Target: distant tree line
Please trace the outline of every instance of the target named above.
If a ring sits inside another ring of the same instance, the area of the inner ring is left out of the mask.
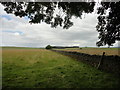
[[[72,48],[79,48],[79,46],[54,46],[48,45],[47,44],[46,49],[53,49],[51,48],[59,49]]]

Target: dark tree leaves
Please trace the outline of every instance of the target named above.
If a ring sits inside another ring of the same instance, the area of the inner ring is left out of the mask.
[[[28,3],[22,2],[1,2],[1,4],[5,6],[5,10],[8,14],[11,13],[17,16],[22,17],[29,16],[27,17],[31,20],[28,22],[33,23],[38,23],[45,22],[46,24],[50,24],[52,28],[53,27],[55,28],[58,26],[60,26],[64,28],[65,29],[69,29],[73,24],[73,22],[71,20],[72,16],[74,16],[77,18],[81,18],[82,13],[89,13],[93,12],[95,3],[93,2],[58,2],[26,2]],[[109,46],[110,46],[116,42],[114,41],[116,41],[120,40],[120,2],[102,2],[101,4],[102,6],[98,8],[98,15],[99,13],[98,20],[98,25],[96,26],[97,30],[99,33],[99,40],[96,44],[98,45],[96,46],[103,46],[107,44]],[[55,8],[58,7],[59,14],[55,14]],[[108,12],[109,9],[109,12],[107,16],[106,13]]]
[[[103,46],[107,44],[108,46],[112,46],[115,42],[115,41],[119,41],[120,39],[120,2],[103,2],[101,3],[102,7],[99,7],[98,10],[98,15],[99,13],[98,20],[98,25],[96,26],[97,30],[99,33],[99,38],[101,40],[96,43],[98,47],[99,46]],[[108,13],[108,15],[105,14]]]
[[[93,12],[95,3],[93,2],[57,2],[59,3],[55,2],[26,2],[28,3],[22,2],[1,2],[5,7],[5,9],[4,9],[8,14],[11,13],[17,16],[22,17],[29,16],[27,17],[31,20],[28,22],[33,23],[38,23],[45,22],[47,24],[51,24],[51,27],[55,27],[60,26],[64,28],[65,29],[66,29],[70,28],[73,24],[73,22],[71,20],[72,16],[79,17],[81,18],[81,16],[83,12],[85,13],[89,13]],[[55,9],[57,6],[60,13],[55,15]]]

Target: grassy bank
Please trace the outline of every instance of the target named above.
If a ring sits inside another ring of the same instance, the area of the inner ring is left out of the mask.
[[[96,88],[101,88],[106,87],[110,88],[113,87],[119,87],[118,84],[118,78],[110,74],[108,74],[104,72],[99,71],[92,67],[81,62],[79,62],[70,58],[66,56],[64,56],[58,53],[43,49],[3,49],[2,53],[3,53],[2,62],[3,70],[2,75],[3,73],[3,87],[27,87],[31,88],[35,87],[42,88],[91,88],[89,87]]]
[[[116,55],[120,56],[120,48],[91,48],[87,47],[89,48],[73,48],[59,49],[54,49],[57,50],[70,51],[78,52],[83,53],[89,54],[92,55],[102,55],[104,51],[105,53],[105,55]]]

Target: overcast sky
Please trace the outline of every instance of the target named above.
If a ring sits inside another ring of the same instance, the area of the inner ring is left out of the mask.
[[[64,46],[75,46],[86,47],[84,46],[91,47],[96,47],[96,43],[98,40],[98,33],[95,28],[97,24],[97,16],[96,12],[90,13],[92,14],[87,14],[83,15],[83,19],[77,19],[73,17],[72,20],[74,23],[74,25],[69,29],[63,29],[60,27],[55,28],[55,29],[50,27],[50,25],[44,23],[38,24],[32,24],[28,23],[28,19],[26,18],[20,18],[15,16],[11,14],[7,14],[4,10],[4,8],[0,3],[0,29],[1,33],[0,34],[0,38],[2,38],[2,42],[0,45],[3,46],[10,46],[27,47],[44,47],[47,45]],[[117,43],[113,46],[117,46],[118,45]]]

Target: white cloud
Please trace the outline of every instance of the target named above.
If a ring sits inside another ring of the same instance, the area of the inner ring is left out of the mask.
[[[4,12],[3,8],[4,7],[0,5],[0,12],[2,12],[2,15],[6,15],[9,16],[10,20],[5,17],[0,17],[1,22],[0,22],[2,25],[0,28],[2,31],[2,45],[11,46],[22,46],[39,47],[44,47],[49,44],[52,45],[59,45],[57,46],[63,45],[68,46],[72,45],[87,46],[96,46],[96,43],[98,39],[98,33],[95,28],[95,27],[97,23],[97,15],[93,13],[91,14],[86,14],[84,19],[83,17],[82,21],[81,19],[75,19],[73,16],[72,22],[73,20],[74,24],[70,29],[66,30],[59,27],[55,29],[50,27],[51,26],[44,23],[38,24],[32,24],[32,25],[28,23],[27,19],[17,17],[13,15],[9,15]]]
[[[18,36],[21,35],[17,32],[13,34],[16,36]]]
[[[0,2],[0,15],[5,15],[8,14],[4,11],[4,7],[3,4],[2,6]]]

